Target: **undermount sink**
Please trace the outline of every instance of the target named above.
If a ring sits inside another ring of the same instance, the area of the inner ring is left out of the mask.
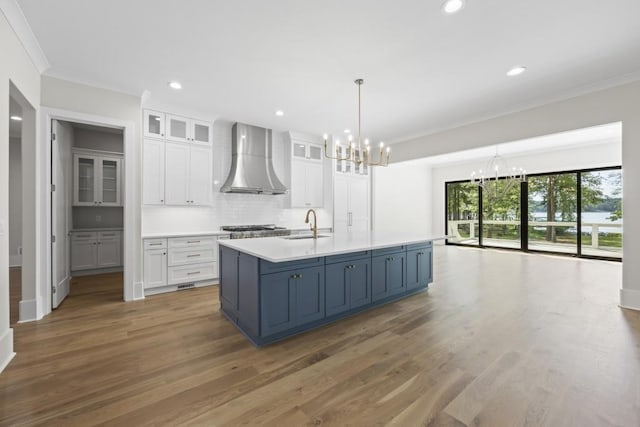
[[[292,240],[313,239],[314,237],[311,235],[290,235],[292,236],[288,236],[282,237],[283,239]],[[329,237],[331,236],[325,235],[318,235],[317,238],[320,238]]]

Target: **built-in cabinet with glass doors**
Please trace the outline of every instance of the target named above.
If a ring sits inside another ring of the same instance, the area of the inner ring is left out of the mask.
[[[87,152],[74,152],[74,169],[73,206],[122,206],[122,199],[121,195],[122,179],[121,169],[123,157],[119,156],[102,154],[98,152]]]

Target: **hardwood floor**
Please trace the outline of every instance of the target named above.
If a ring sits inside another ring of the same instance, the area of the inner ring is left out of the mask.
[[[19,319],[19,305],[21,298],[22,291],[21,276],[21,267],[13,267],[9,269],[10,303],[10,325],[13,325],[17,323]]]
[[[155,296],[139,302],[121,303],[121,275],[115,274],[73,281],[71,294],[61,308],[40,322],[15,325],[16,357],[0,377],[0,425],[224,425],[259,424],[283,426],[311,425],[550,426],[640,426],[640,314],[617,307],[622,265],[617,263],[464,248],[436,246],[435,251],[435,280],[429,291],[261,349],[254,348],[220,313],[216,286]]]

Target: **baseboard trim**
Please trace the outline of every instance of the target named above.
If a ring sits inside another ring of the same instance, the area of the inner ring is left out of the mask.
[[[13,350],[13,329],[9,328],[3,335],[0,339],[0,373],[5,369],[14,357],[16,353]]]
[[[95,269],[84,270],[72,271],[71,273],[71,277],[80,277],[85,276],[102,274],[119,272],[123,272],[123,267],[114,267]]]
[[[38,305],[36,299],[32,299],[30,300],[21,300],[19,304],[19,323],[29,322],[39,320],[38,314]]]
[[[620,307],[622,308],[635,310],[640,311],[640,290],[628,289],[622,288],[620,291]]]
[[[134,282],[134,289],[133,300],[144,300],[145,298],[145,294],[143,282]]]

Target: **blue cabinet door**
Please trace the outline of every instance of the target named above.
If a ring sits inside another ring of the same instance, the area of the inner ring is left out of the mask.
[[[229,316],[233,317],[237,322],[238,298],[238,258],[239,254],[237,251],[221,246],[220,249],[220,278],[219,295],[222,307]]]
[[[346,311],[350,308],[349,299],[350,294],[348,285],[349,281],[350,268],[346,268],[353,263],[347,262],[326,265],[325,288],[325,299],[326,315],[329,316]]]
[[[371,263],[369,258],[326,265],[326,315],[328,316],[336,314],[371,303]]]
[[[407,254],[407,290],[427,287],[432,280],[432,249],[430,246],[406,252]]]
[[[324,266],[320,267],[315,267],[298,270],[295,282],[293,282],[295,298],[295,322],[296,326],[305,324],[325,317],[325,285]]]
[[[372,300],[375,301],[404,292],[406,289],[406,278],[405,269],[406,253],[402,252],[378,256],[372,258]]]
[[[295,272],[289,271],[284,272],[268,274],[262,275],[260,283],[261,303],[261,336],[266,336],[295,327],[295,283],[297,279]]]
[[[367,259],[351,262],[350,264],[349,275],[349,307],[352,309],[371,303],[372,299],[371,270],[371,261]]]

